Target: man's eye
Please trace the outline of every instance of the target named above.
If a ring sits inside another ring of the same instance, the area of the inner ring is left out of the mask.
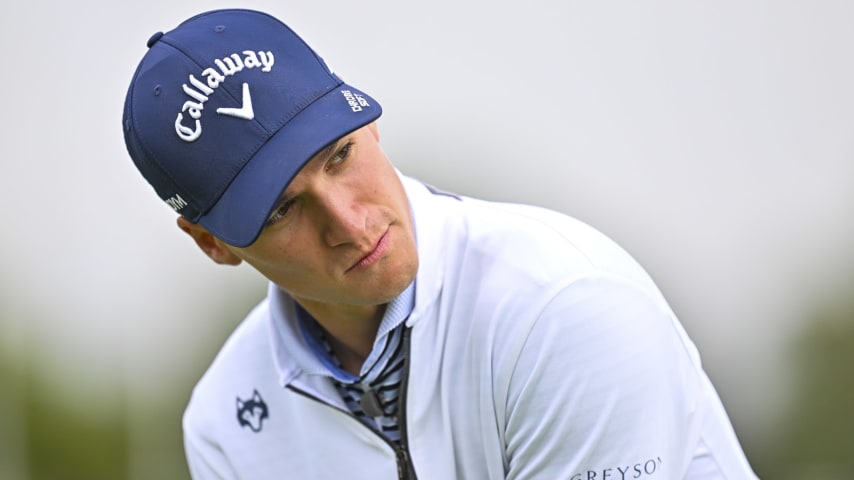
[[[352,141],[348,141],[331,157],[328,162],[329,166],[334,166],[339,164],[348,158],[350,154],[353,143]]]
[[[288,212],[293,204],[293,200],[289,200],[279,205],[278,207],[271,215],[268,219],[267,224],[268,226],[276,223],[281,220],[287,216]]]

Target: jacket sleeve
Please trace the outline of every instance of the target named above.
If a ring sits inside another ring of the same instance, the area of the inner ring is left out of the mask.
[[[576,280],[555,294],[530,326],[525,342],[517,358],[508,389],[505,436],[508,479],[548,479],[589,480],[640,479],[663,480],[684,478],[699,441],[702,413],[700,409],[704,378],[696,351],[664,300],[651,288],[605,274]]]

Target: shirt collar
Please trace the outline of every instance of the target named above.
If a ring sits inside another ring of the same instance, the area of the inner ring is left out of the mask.
[[[414,308],[415,292],[415,282],[413,281],[402,293],[387,305],[376,336],[371,352],[361,367],[360,375],[365,376],[383,353],[386,337],[396,328],[402,325]],[[296,307],[297,325],[304,343],[311,353],[327,370],[323,373],[343,382],[353,382],[360,379],[341,368],[324,346],[321,336],[321,327],[307,311],[297,305]]]

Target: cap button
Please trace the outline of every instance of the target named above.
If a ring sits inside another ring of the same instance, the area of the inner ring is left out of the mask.
[[[157,32],[151,36],[147,42],[147,47],[150,48],[165,34],[162,32]]]

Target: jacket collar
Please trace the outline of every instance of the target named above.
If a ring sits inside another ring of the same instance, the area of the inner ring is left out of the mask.
[[[423,318],[425,313],[436,300],[442,288],[446,255],[451,237],[451,223],[455,217],[448,214],[448,206],[444,200],[457,202],[459,198],[449,195],[437,194],[431,188],[416,180],[400,175],[409,200],[414,219],[419,266],[416,278],[415,307],[407,322],[407,326],[411,327]]]

